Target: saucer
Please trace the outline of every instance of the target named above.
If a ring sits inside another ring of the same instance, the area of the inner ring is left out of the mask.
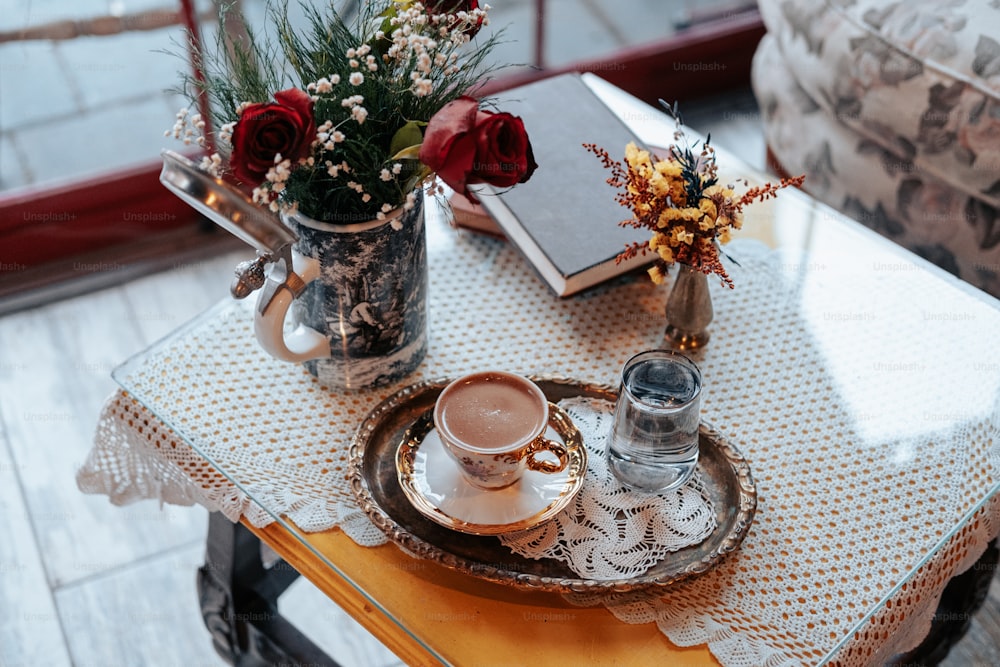
[[[550,403],[550,423],[545,437],[564,442],[570,460],[561,472],[549,474],[527,469],[519,481],[503,489],[483,490],[466,481],[457,464],[446,451],[433,425],[432,412],[425,413],[410,427],[396,452],[396,464],[399,484],[404,494],[416,510],[429,519],[453,530],[476,535],[496,535],[528,529],[550,519],[567,506],[582,485],[586,470],[586,452],[579,432],[562,410]]]

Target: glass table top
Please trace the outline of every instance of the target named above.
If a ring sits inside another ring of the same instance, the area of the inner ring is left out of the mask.
[[[707,350],[698,358],[705,378],[705,416],[730,434],[750,461],[763,503],[744,548],[762,559],[776,531],[796,529],[786,558],[822,561],[827,557],[814,543],[855,544],[837,525],[846,518],[844,503],[865,520],[865,528],[882,526],[887,534],[914,535],[896,547],[880,587],[860,595],[871,603],[850,613],[823,642],[818,663],[831,658],[997,493],[1000,477],[995,427],[1000,413],[1000,352],[994,342],[1000,319],[998,302],[799,192],[783,191],[777,199],[751,206],[733,248],[735,291],[712,285],[717,318]],[[487,364],[529,374],[553,374],[613,385],[622,361],[636,351],[658,346],[667,288],[653,288],[643,276],[626,276],[569,299],[553,298],[505,242],[450,228],[444,211],[430,202],[427,213],[432,350],[415,376],[389,387],[338,397],[337,406],[345,406],[330,441],[346,451],[352,431],[378,402],[409,383],[475,370]],[[121,385],[289,531],[300,543],[441,662],[451,659],[398,608],[387,608],[277,506],[261,484],[234,463],[213,434],[211,407],[202,415],[178,411],[176,387],[164,393],[156,385],[174,381],[177,343],[221,318],[239,317],[247,308],[225,302],[119,368],[114,375]],[[254,370],[233,365],[233,358],[254,349],[249,339],[244,350],[197,362],[215,371],[186,379],[186,402],[215,389],[226,410],[244,411],[248,429],[264,419],[248,397],[226,396],[227,374]],[[601,96],[651,146],[669,142],[673,124],[641,103],[600,81],[592,83]],[[753,184],[765,179],[720,150],[721,175],[743,175]],[[871,500],[891,491],[908,514],[879,517],[884,508]],[[305,374],[299,366],[287,365],[288,375]]]

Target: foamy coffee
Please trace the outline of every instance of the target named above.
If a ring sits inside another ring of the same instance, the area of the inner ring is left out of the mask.
[[[543,429],[547,418],[546,400],[534,384],[519,376],[497,372],[484,372],[465,377],[448,387],[439,397],[440,407],[437,417],[438,426],[452,438],[472,448],[487,450],[503,450],[519,446],[532,439]]]
[[[526,469],[544,473],[555,473],[564,470],[569,459],[565,446],[542,436],[548,423],[548,401],[540,389],[527,378],[500,371],[486,371],[458,378],[443,389],[435,404],[434,421],[441,443],[471,484],[484,489],[500,489],[517,482]]]

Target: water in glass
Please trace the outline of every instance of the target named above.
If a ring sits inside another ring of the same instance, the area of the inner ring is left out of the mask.
[[[655,350],[638,354],[627,362],[622,373],[622,386],[616,407],[608,455],[609,466],[620,482],[633,489],[649,492],[660,492],[679,486],[691,477],[698,461],[698,433],[700,417],[701,377],[697,366],[684,356],[670,351]]]

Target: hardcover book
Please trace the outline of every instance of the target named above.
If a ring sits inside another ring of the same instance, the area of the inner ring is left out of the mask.
[[[529,180],[512,188],[500,190],[487,186],[473,187],[481,204],[555,294],[568,296],[650,263],[653,256],[640,256],[617,265],[616,258],[629,244],[648,241],[648,231],[617,225],[621,221],[631,218],[631,211],[615,202],[616,190],[606,183],[609,173],[598,158],[583,147],[583,143],[593,143],[605,148],[614,156],[622,156],[628,143],[637,139],[630,129],[612,112],[587,84],[590,74],[570,73],[552,77],[497,94],[498,106],[522,118],[531,141],[538,168]]]
[[[481,205],[473,202],[460,193],[453,193],[449,199],[451,215],[450,224],[456,228],[466,229],[502,239],[506,238],[494,219],[483,209]]]

